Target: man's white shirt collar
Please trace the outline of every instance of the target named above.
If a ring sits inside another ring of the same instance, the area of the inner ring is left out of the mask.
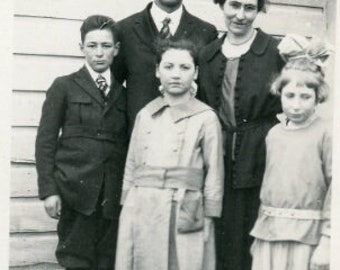
[[[175,34],[180,23],[180,21],[183,11],[183,5],[181,5],[178,9],[171,13],[166,12],[160,8],[154,3],[153,3],[151,7],[150,12],[152,18],[158,30],[159,31],[160,31],[163,25],[163,20],[167,17],[171,19],[169,26],[171,34],[173,35]]]
[[[96,80],[98,78],[99,74],[104,77],[108,86],[105,92],[106,92],[107,95],[110,90],[111,82],[111,72],[109,67],[106,71],[105,71],[102,73],[98,73],[93,70],[86,61],[85,64],[85,65],[90,74],[90,75],[98,87],[98,83],[97,85]]]

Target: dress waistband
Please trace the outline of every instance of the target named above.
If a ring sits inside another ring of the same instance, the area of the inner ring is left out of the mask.
[[[168,168],[160,167],[144,166],[136,169],[134,173],[134,185],[137,186],[144,187],[167,188],[179,189],[192,190],[202,190],[203,186],[204,178],[204,170],[200,169],[185,167],[170,167]]]
[[[259,212],[267,216],[297,219],[306,219],[321,220],[323,219],[321,210],[313,210],[299,209],[279,208],[272,207],[261,205]]]

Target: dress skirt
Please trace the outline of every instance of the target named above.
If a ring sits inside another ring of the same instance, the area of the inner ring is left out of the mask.
[[[174,199],[174,190],[143,187],[134,187],[129,190],[124,203],[120,218],[116,258],[116,270],[206,270],[215,269],[214,229],[212,225],[208,240],[204,243],[204,235],[203,230],[187,233],[178,233],[176,226],[178,212],[179,208],[178,204]]]
[[[256,238],[251,248],[251,252],[253,257],[252,264],[252,270],[310,270],[309,265],[311,257],[316,246],[314,246],[292,241],[265,241]]]

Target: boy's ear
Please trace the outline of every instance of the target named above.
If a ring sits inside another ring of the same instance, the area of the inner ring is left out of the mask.
[[[114,46],[115,50],[114,52],[114,56],[117,56],[119,52],[120,48],[120,42],[116,42]]]

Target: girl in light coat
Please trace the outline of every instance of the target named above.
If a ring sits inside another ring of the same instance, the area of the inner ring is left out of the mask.
[[[218,118],[210,107],[194,98],[195,91],[192,85],[197,76],[197,54],[193,43],[183,40],[177,41],[165,40],[159,46],[156,74],[161,83],[160,90],[162,95],[151,102],[142,109],[137,116],[130,143],[123,184],[122,204],[117,251],[116,270],[164,270],[171,269],[190,270],[215,269],[214,233],[212,218],[221,216],[224,174],[223,169],[223,157],[221,141],[221,130]]]

